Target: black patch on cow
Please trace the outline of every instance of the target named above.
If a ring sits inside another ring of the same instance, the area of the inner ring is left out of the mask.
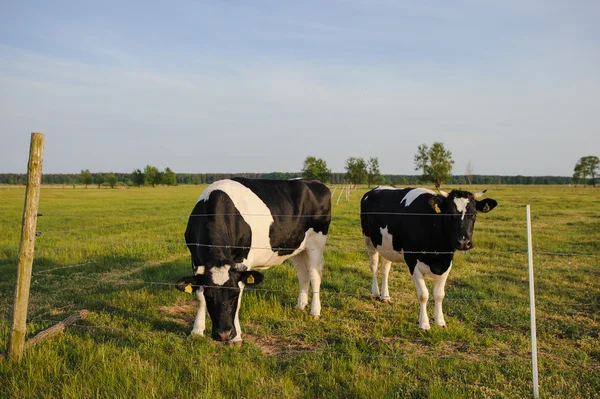
[[[247,257],[250,250],[252,235],[250,227],[245,221],[227,194],[220,190],[213,190],[207,200],[198,201],[189,218],[185,235],[186,242],[191,254],[194,267],[203,266],[221,266],[227,264],[231,265],[242,262]]]

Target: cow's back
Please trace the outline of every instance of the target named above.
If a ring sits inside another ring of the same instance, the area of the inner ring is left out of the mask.
[[[188,222],[186,237],[195,265],[238,263],[247,263],[248,267],[274,265],[284,261],[278,257],[293,255],[305,239],[305,232],[312,231],[326,235],[331,221],[331,195],[329,189],[319,181],[289,180],[282,181],[258,179],[234,178],[214,182],[203,192]]]
[[[267,206],[274,220],[272,230],[279,228],[285,229],[287,224],[291,221],[302,221],[298,225],[307,230],[312,227],[316,232],[327,234],[331,218],[331,194],[329,188],[317,180],[294,179],[290,180],[273,180],[261,179],[233,178],[232,180],[240,183],[247,187]]]

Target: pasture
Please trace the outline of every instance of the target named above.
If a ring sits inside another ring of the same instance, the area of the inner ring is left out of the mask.
[[[90,315],[60,335],[26,352],[20,366],[6,360],[0,363],[0,398],[40,397],[83,398],[99,397],[182,398],[192,397],[353,398],[519,398],[532,396],[525,204],[532,207],[537,314],[540,393],[543,398],[592,398],[600,391],[600,190],[557,186],[513,186],[469,187],[472,192],[487,188],[489,196],[500,203],[494,211],[477,217],[473,251],[457,254],[446,287],[445,312],[448,328],[433,327],[428,333],[418,330],[418,301],[405,264],[394,264],[390,277],[391,305],[370,299],[371,280],[368,259],[360,232],[359,201],[366,187],[353,192],[349,202],[335,194],[321,290],[322,318],[317,321],[296,308],[297,282],[294,268],[288,263],[267,270],[263,284],[244,293],[240,318],[245,340],[241,347],[224,345],[206,338],[188,338],[197,306],[190,295],[176,291],[171,283],[190,273],[190,257],[183,238],[187,218],[204,186],[180,186],[171,188],[97,189],[42,189],[36,248],[28,321],[28,338],[79,309],[89,309]],[[7,348],[11,318],[24,189],[0,189],[0,348]],[[428,313],[433,314],[432,296]]]

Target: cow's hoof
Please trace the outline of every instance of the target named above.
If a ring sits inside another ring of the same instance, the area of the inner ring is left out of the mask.
[[[191,336],[194,337],[204,337],[204,332],[199,330],[192,330],[191,332]]]
[[[312,315],[313,320],[317,321],[320,320],[320,315]]]
[[[435,326],[436,325],[442,328],[446,328],[446,322],[444,321],[438,322],[434,320],[436,319],[433,319],[431,320],[435,322]]]
[[[380,300],[383,304],[384,303],[392,304],[392,302],[390,297],[386,297],[388,298],[380,298]]]

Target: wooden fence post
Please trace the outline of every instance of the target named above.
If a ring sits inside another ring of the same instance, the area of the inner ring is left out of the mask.
[[[22,359],[25,339],[27,314],[34,250],[42,170],[44,134],[40,133],[32,133],[28,166],[28,171],[21,236],[18,258],[17,278],[15,292],[13,312],[13,322],[10,337],[9,354],[10,358],[18,361]]]

